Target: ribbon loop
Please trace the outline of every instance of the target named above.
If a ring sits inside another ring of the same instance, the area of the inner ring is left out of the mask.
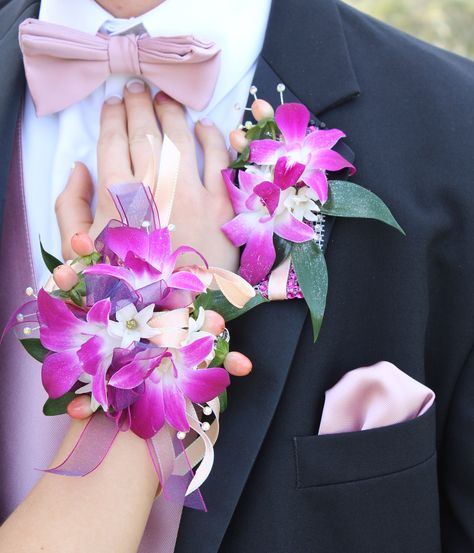
[[[109,66],[111,74],[126,74],[141,75],[141,71],[139,59],[139,54],[137,36],[132,34],[124,35],[111,36],[108,42],[109,62]]]

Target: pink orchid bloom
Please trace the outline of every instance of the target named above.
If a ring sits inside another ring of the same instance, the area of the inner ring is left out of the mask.
[[[285,141],[280,141],[268,139],[252,141],[250,145],[250,162],[258,164],[275,166],[275,176],[274,181],[283,189],[293,186],[298,182],[302,181],[316,192],[320,201],[324,204],[328,198],[328,183],[325,171],[338,171],[344,168],[349,168],[351,176],[355,171],[355,167],[338,153],[332,150],[336,143],[346,135],[339,129],[322,130],[318,129],[308,133],[310,113],[306,107],[297,103],[288,103],[278,107],[275,114],[275,119]]]
[[[269,273],[275,261],[276,255],[273,239],[273,233],[289,241],[299,243],[311,240],[314,236],[314,232],[311,226],[297,219],[284,205],[286,197],[291,194],[291,190],[283,190],[273,182],[262,181],[262,177],[256,174],[243,171],[239,171],[239,187],[235,186],[232,179],[233,171],[228,169],[222,172],[236,217],[222,227],[223,232],[236,247],[245,246],[241,259],[240,273],[250,284],[254,285],[262,281]]]
[[[45,358],[42,369],[42,379],[43,385],[50,397],[57,398],[69,391],[84,371],[91,376],[92,386],[92,393],[96,401],[107,411],[108,405],[106,387],[106,373],[110,365],[115,347],[120,347],[121,339],[108,333],[110,308],[110,300],[105,299],[98,302],[88,311],[85,321],[76,317],[64,302],[51,296],[46,291],[41,290],[38,295],[37,305],[40,324],[40,340],[44,347],[53,352]]]
[[[145,386],[144,391],[131,406],[131,428],[136,434],[145,439],[153,437],[166,422],[179,431],[189,432],[189,425],[186,414],[186,399],[198,403],[207,402],[221,394],[230,385],[230,379],[226,370],[221,368],[198,368],[213,351],[214,341],[212,337],[204,337],[178,349],[151,348],[136,355],[134,360],[114,374],[111,378],[109,384],[119,389],[132,389],[144,382]]]
[[[197,293],[205,292],[205,286],[199,278],[190,272],[182,270],[176,271],[176,263],[179,256],[188,252],[197,253],[192,247],[182,246],[172,252],[170,233],[168,229],[158,229],[149,233],[144,229],[123,226],[107,228],[105,240],[107,248],[119,257],[122,262],[119,267],[103,263],[91,266],[83,272],[87,275],[102,275],[116,278],[125,282],[134,290],[140,293],[144,303],[154,303],[161,308],[172,309],[186,306],[191,304]]]

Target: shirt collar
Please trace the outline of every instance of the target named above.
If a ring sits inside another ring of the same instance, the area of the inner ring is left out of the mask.
[[[263,43],[271,4],[271,0],[220,0],[168,0],[141,16],[127,20],[115,18],[93,0],[42,0],[39,19],[94,34],[105,24],[114,34],[127,32],[141,24],[151,36],[193,35],[201,40],[214,41],[221,49],[221,69],[212,100],[205,111],[209,112],[223,99],[251,68],[259,56]]]

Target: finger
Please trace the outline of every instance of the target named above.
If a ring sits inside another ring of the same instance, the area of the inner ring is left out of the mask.
[[[74,419],[82,420],[90,417],[93,413],[91,406],[90,396],[84,394],[77,397],[70,402],[67,407],[67,411],[70,417]]]
[[[93,219],[90,207],[93,193],[93,186],[89,171],[83,163],[77,162],[74,166],[69,178],[67,185],[58,197],[55,204],[56,215],[60,232],[62,248],[62,255],[65,260],[74,258],[75,256],[71,246],[71,239],[74,234],[78,232],[88,232],[91,226]]]
[[[126,120],[125,106],[121,98],[113,96],[104,103],[102,108],[101,115],[100,131],[97,152],[98,173],[99,177],[98,203],[107,206],[111,205],[111,200],[107,188],[113,184],[122,183],[133,180],[133,176],[131,168]]]
[[[204,157],[204,184],[211,194],[222,195],[228,196],[221,173],[223,169],[227,168],[230,162],[230,157],[223,135],[209,118],[205,118],[198,122],[195,128],[196,136],[203,149]]]
[[[195,145],[194,139],[187,122],[184,107],[161,91],[155,97],[154,105],[156,114],[160,123],[163,135],[167,135],[181,153],[181,167],[191,174],[198,174]]]
[[[158,147],[161,142],[161,134],[159,130],[153,105],[149,89],[144,82],[138,79],[133,79],[127,83],[124,93],[124,98],[126,111],[129,147],[132,167],[135,178],[139,181],[143,180],[149,166],[152,155],[152,150],[147,135],[152,135],[156,140]]]
[[[247,376],[251,371],[253,367],[251,362],[249,358],[242,354],[238,352],[229,352],[226,357],[224,361],[224,367],[231,375],[236,376]]]

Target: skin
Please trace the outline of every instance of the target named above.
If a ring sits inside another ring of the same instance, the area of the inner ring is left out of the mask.
[[[118,18],[127,18],[136,17],[143,14],[166,1],[164,0],[135,0],[131,2],[128,0],[116,1],[118,0],[98,0],[97,3],[114,16]]]
[[[66,187],[57,202],[57,214],[65,259],[72,258],[71,237],[78,231],[88,232],[94,237],[110,218],[118,216],[106,190],[113,183],[141,179],[147,169],[150,147],[145,134],[153,134],[159,142],[162,137],[156,121],[180,150],[182,167],[178,181],[175,207],[171,219],[176,225],[175,246],[189,242],[211,259],[211,263],[235,270],[238,260],[238,253],[220,231],[220,226],[234,215],[219,171],[228,164],[229,159],[223,138],[215,126],[198,123],[195,129],[196,136],[203,148],[205,161],[204,182],[200,179],[197,169],[193,137],[187,126],[183,107],[170,99],[161,97],[153,102],[147,88],[140,92],[124,91],[124,102],[115,100],[104,105],[101,117],[101,130],[98,148],[98,208],[93,218],[90,207],[93,191],[92,182],[87,168],[81,163],[76,164]],[[158,481],[144,441],[130,432],[120,432],[102,465],[87,477],[75,478],[45,474],[23,502],[0,528],[0,553],[28,553],[43,551],[50,553],[110,553],[130,553],[137,550],[158,488]],[[75,444],[91,413],[89,400],[83,395],[70,404],[68,413],[74,420],[51,466],[55,466],[62,462]],[[241,377],[251,371],[251,363],[244,355],[234,352],[226,360],[226,370]]]

